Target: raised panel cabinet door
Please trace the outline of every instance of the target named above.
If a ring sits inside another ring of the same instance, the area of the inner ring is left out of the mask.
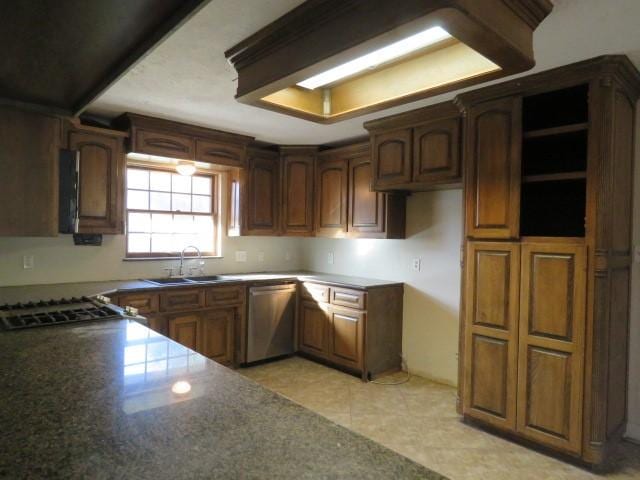
[[[372,190],[373,168],[369,152],[358,157],[349,160],[349,185],[348,194],[349,198],[348,213],[348,230],[352,236],[382,235],[385,231],[385,211],[386,205],[384,193],[377,192]]]
[[[353,311],[346,309],[339,309],[332,306],[330,310],[331,317],[329,341],[329,357],[331,361],[358,370],[362,370],[364,352],[363,335],[365,316],[364,312]]]
[[[166,336],[168,333],[168,323],[166,318],[162,316],[154,315],[146,316],[148,324],[148,328]]]
[[[282,231],[283,235],[304,236],[309,236],[313,234],[314,227],[313,214],[315,153],[282,153]]]
[[[382,190],[405,185],[411,182],[412,172],[411,158],[412,156],[411,139],[412,135],[411,129],[402,129],[393,131],[375,134],[373,140],[374,186],[374,190]]]
[[[245,188],[241,188],[241,206],[244,220],[242,230],[242,235],[279,235],[279,218],[280,198],[279,193],[280,163],[277,154],[250,152],[248,162],[248,170],[242,174],[246,179],[243,183]]]
[[[514,239],[519,237],[519,225],[521,170],[521,97],[510,97],[483,103],[470,107],[467,116],[467,137],[465,141],[466,154],[465,158],[466,180],[466,230],[469,237],[480,239]]]
[[[201,342],[200,353],[222,364],[230,364],[233,360],[233,347],[235,316],[236,308],[225,308],[204,311],[201,315]]]
[[[299,325],[299,347],[301,351],[323,358],[327,356],[329,326],[330,320],[328,310],[328,305],[314,303],[316,302],[303,301],[300,308]]]
[[[569,452],[580,453],[582,442],[582,411],[583,399],[586,271],[585,248],[583,244],[555,243],[523,243],[522,248],[522,266],[519,347],[518,415],[517,428],[519,433],[535,441]]]
[[[463,397],[463,413],[505,430],[514,431],[516,427],[516,402],[518,369],[518,329],[520,246],[515,243],[489,242],[468,242],[465,264],[465,339],[463,377],[464,382]]]
[[[459,118],[449,118],[436,121],[414,128],[413,137],[413,182],[429,185],[435,185],[451,183],[457,183],[461,181],[460,162],[460,122]]]
[[[200,328],[200,315],[197,313],[185,313],[183,314],[179,314],[168,317],[169,333],[169,337],[173,340],[188,348],[195,351],[199,351],[201,343],[200,336],[201,335]]]
[[[79,233],[97,233],[112,234],[123,233],[123,180],[125,160],[121,139],[91,132],[71,131],[69,135],[69,148],[78,151],[80,166],[79,170],[78,205],[79,227]]]
[[[315,201],[316,205],[315,222],[315,231],[317,236],[340,236],[345,234],[347,230],[347,198],[348,176],[348,164],[346,160],[340,159],[322,159],[318,161],[316,173],[316,190]]]

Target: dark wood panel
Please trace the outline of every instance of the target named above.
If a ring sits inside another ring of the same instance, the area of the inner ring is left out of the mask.
[[[433,121],[415,128],[413,132],[413,143],[414,147],[413,158],[413,182],[429,184],[457,183],[461,181],[459,144],[460,146],[460,120],[456,118],[447,118]]]
[[[195,142],[193,138],[183,135],[176,134],[158,130],[151,131],[144,129],[136,129],[134,138],[133,151],[136,153],[140,153],[180,159],[191,160],[195,159]]]
[[[411,160],[412,150],[411,146],[412,136],[411,129],[402,129],[389,132],[380,133],[373,136],[373,145],[372,150],[373,154],[374,176],[374,180],[373,189],[378,190],[394,186],[403,185],[411,181],[412,171],[412,165]]]
[[[490,250],[475,250],[475,258],[469,259],[475,262],[475,270],[474,285],[475,297],[472,301],[474,310],[473,321],[475,325],[483,325],[507,330],[510,326],[510,303],[513,299],[509,297],[513,287],[510,283],[512,279],[511,267],[513,261],[512,252],[501,250],[494,251]]]
[[[158,313],[159,309],[159,294],[137,293],[129,294],[118,296],[117,304],[122,307],[129,306],[136,308],[141,316],[145,316],[148,314]]]
[[[227,143],[206,139],[195,138],[195,159],[202,162],[235,167],[244,167],[246,164],[246,146],[244,145]]]
[[[282,179],[282,234],[294,236],[311,236],[314,232],[314,221],[313,217],[314,205],[314,179],[315,161],[317,148],[281,147]]]
[[[223,309],[213,309],[204,311],[201,315],[201,342],[200,353],[222,364],[229,364],[233,362],[234,342],[235,308],[225,308]]]
[[[509,402],[509,343],[505,340],[487,337],[473,334],[471,351],[472,355],[473,369],[471,376],[470,393],[470,408],[499,418],[508,423],[511,409]]]
[[[507,98],[487,102],[471,107],[467,115],[466,164],[466,234],[474,238],[517,238],[519,234],[520,191],[521,111],[521,98]]]
[[[243,304],[245,301],[245,295],[246,291],[244,286],[219,286],[210,288],[206,292],[206,306],[222,306]]]
[[[330,293],[330,287],[325,285],[315,284],[307,282],[302,283],[300,288],[301,290],[302,297],[307,299],[317,301],[315,302],[329,303]]]
[[[367,296],[366,292],[362,291],[338,287],[332,287],[330,298],[333,305],[343,306],[362,310],[366,308],[366,300]]]
[[[169,337],[173,340],[190,349],[196,351],[200,349],[201,342],[200,335],[200,316],[196,313],[184,313],[170,316],[168,319],[169,331]]]
[[[363,334],[365,318],[366,313],[355,311],[331,307],[330,313],[331,317],[331,332],[329,336],[329,356],[331,361],[344,366],[360,370],[363,364],[364,347],[363,340]]]
[[[316,191],[315,196],[315,230],[316,236],[345,236],[347,231],[347,204],[348,174],[348,163],[346,159],[334,158],[328,156],[318,160],[316,171],[315,184]]]
[[[241,173],[240,200],[241,216],[244,220],[241,227],[241,234],[246,235],[278,235],[280,228],[279,222],[280,206],[280,163],[277,154],[255,150],[250,150],[248,160],[248,170]]]
[[[328,311],[328,306],[321,306],[313,302],[303,301],[300,308],[299,325],[299,347],[301,351],[323,358],[327,357],[329,327],[330,321]]]
[[[161,293],[160,298],[160,310],[164,312],[179,311],[202,308],[205,304],[205,291],[202,289],[193,288],[195,289],[178,289],[172,290],[170,289]]]

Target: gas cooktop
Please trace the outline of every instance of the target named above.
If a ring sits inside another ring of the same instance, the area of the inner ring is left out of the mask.
[[[121,312],[97,299],[85,297],[44,301],[0,305],[0,330],[12,330],[28,328],[72,323],[100,319],[119,318],[123,316]]]

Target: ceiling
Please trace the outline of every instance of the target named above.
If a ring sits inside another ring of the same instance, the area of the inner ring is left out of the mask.
[[[280,144],[329,144],[364,136],[363,122],[453,98],[455,92],[423,100],[330,125],[323,125],[238,103],[234,98],[236,86],[234,69],[224,58],[224,51],[301,3],[301,0],[210,0],[212,1],[112,86],[87,109],[90,113],[111,118],[127,111],[151,115],[252,136],[262,141]],[[534,33],[534,46],[537,66],[524,75],[605,54],[627,54],[640,69],[640,31],[637,27],[637,20],[640,16],[640,3],[636,0],[618,0],[614,3],[600,0],[553,0],[555,8]]]

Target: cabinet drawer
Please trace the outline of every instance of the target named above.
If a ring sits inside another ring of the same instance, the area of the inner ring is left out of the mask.
[[[145,316],[145,314],[156,313],[159,309],[159,294],[142,294],[131,294],[120,296],[118,300],[118,305],[123,306],[121,307],[130,306],[136,308],[141,316]]]
[[[245,146],[202,139],[196,139],[196,160],[209,163],[232,166],[241,167],[245,165]]]
[[[157,132],[140,129],[136,131],[134,150],[137,153],[142,153],[189,160],[194,158],[194,142],[192,138],[163,132]]]
[[[245,288],[241,286],[231,286],[227,287],[217,287],[207,290],[206,297],[206,302],[207,306],[213,306],[236,305],[244,302],[245,296]]]
[[[160,305],[161,311],[182,311],[196,309],[204,307],[205,301],[205,292],[201,289],[187,289],[183,290],[177,290],[163,293],[160,298]]]
[[[361,291],[339,288],[331,288],[331,304],[354,308],[362,310],[366,308],[366,293]]]
[[[317,302],[329,303],[329,299],[330,287],[323,285],[315,284],[304,282],[301,287],[302,296],[307,299],[315,300]]]

